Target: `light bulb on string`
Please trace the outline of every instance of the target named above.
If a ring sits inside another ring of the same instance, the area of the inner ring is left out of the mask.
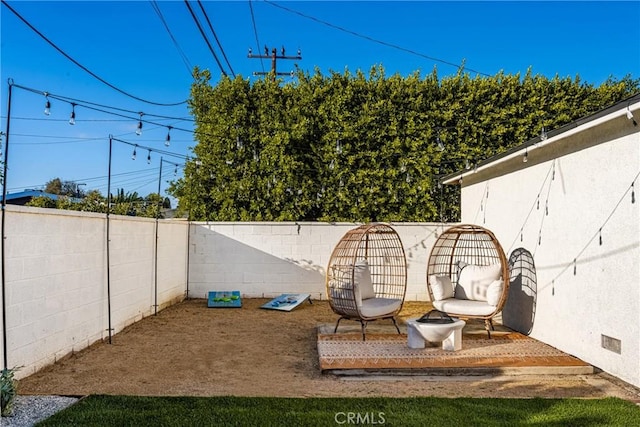
[[[602,236],[602,228],[600,228],[599,231],[599,244],[601,247],[603,243]]]
[[[50,101],[48,98],[48,94],[46,91],[44,94],[46,98],[44,113],[44,114],[48,116],[52,113],[50,111],[51,105]]]
[[[441,140],[439,134],[437,137],[437,146],[439,151],[441,152],[445,151],[445,147]]]
[[[633,204],[635,203],[635,199],[634,182],[632,182],[631,187],[632,191],[631,192],[631,203]]]
[[[471,169],[471,165],[468,159],[465,162],[465,168],[466,170],[470,170]]]
[[[137,145],[135,145],[133,150],[131,158],[133,159],[131,160],[136,160],[137,154],[137,149],[136,151]]]
[[[164,145],[168,147],[170,145],[171,135],[170,137],[170,132],[172,128],[171,126],[168,126],[168,130]]]
[[[151,150],[148,150],[147,163],[150,164],[151,162]]]
[[[141,111],[139,114],[140,118],[135,132],[139,137],[142,133],[142,129],[143,125],[142,120],[143,113]]]
[[[528,149],[525,149],[525,152],[523,158],[523,163],[527,163],[528,161]]]
[[[573,270],[573,275],[575,276],[577,273],[577,260],[578,259],[574,258],[573,263],[574,264],[573,267],[574,267]]]
[[[177,176],[178,170],[178,166],[176,163],[174,171],[174,176]]]
[[[543,141],[547,139],[548,139],[548,135],[546,131],[544,126],[543,126],[540,133],[540,140]]]
[[[74,103],[72,103],[72,111],[70,116],[69,123],[71,125],[75,125],[76,121],[75,120],[76,115],[75,114],[75,108],[76,104]]]
[[[632,120],[634,126],[637,126],[637,124],[636,120],[635,120],[632,112],[631,111],[629,105],[627,108],[626,115],[627,119]]]

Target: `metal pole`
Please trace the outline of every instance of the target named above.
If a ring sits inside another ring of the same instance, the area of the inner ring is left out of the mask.
[[[110,276],[110,217],[111,195],[111,175],[112,153],[112,144],[113,136],[109,135],[109,151],[108,176],[107,199],[106,226],[106,241],[107,283],[107,293],[108,315],[108,324],[109,344],[113,343],[112,342],[111,309]]]
[[[1,205],[2,211],[0,242],[2,262],[1,272],[2,286],[2,323],[3,329],[2,333],[3,337],[3,368],[8,369],[7,327],[6,310],[6,271],[5,266],[6,262],[5,239],[6,238],[5,231],[6,204],[7,192],[7,168],[9,144],[11,109],[13,79],[8,79],[8,97],[7,120],[6,126],[4,159],[2,180],[3,190],[3,196]]]
[[[160,165],[158,183],[158,196],[159,198],[155,224],[155,253],[154,260],[155,264],[154,266],[155,270],[154,275],[154,315],[157,315],[158,301],[157,302],[158,296],[158,237],[159,219],[161,206],[161,197],[160,195],[161,191],[162,169],[163,163],[163,159],[161,156],[160,161]]]

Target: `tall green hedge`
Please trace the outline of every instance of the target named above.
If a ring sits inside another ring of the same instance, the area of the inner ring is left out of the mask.
[[[490,77],[474,77],[465,73],[439,78],[436,72],[423,77],[416,73],[407,77],[396,75],[387,77],[381,67],[375,67],[368,73],[333,72],[329,75],[299,72],[295,82],[285,83],[270,76],[252,83],[240,77],[224,78],[212,87],[209,72],[196,70],[197,80],[192,86],[190,104],[196,123],[197,143],[193,149],[195,158],[187,163],[184,178],[173,183],[169,192],[179,199],[179,210],[194,220],[243,221],[283,221],[306,220],[336,221],[450,221],[459,219],[459,193],[457,187],[437,188],[438,177],[453,172],[524,142],[540,133],[542,127],[553,129],[628,97],[639,90],[640,81],[627,76],[621,80],[611,79],[598,87],[581,82],[579,78],[548,78],[530,73],[511,75],[501,73]]]

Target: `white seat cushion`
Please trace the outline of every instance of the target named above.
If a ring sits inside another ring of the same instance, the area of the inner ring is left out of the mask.
[[[375,298],[375,292],[374,290],[369,266],[366,260],[358,260],[354,267],[354,280],[356,295],[356,303],[360,306],[362,301],[371,298]]]
[[[502,269],[500,263],[486,266],[467,265],[461,269],[458,278],[458,282],[455,288],[455,298],[461,299],[480,301],[487,301],[487,288],[491,283],[500,278]]]
[[[450,277],[445,275],[431,275],[429,278],[429,282],[433,296],[435,300],[441,300],[449,298],[453,298],[454,294],[454,289]]]
[[[487,302],[470,300],[465,300],[453,298],[449,298],[441,301],[433,301],[434,308],[452,315],[458,315],[462,316],[466,315],[475,316],[486,316],[491,314],[495,311],[496,307],[489,304]]]
[[[361,316],[369,318],[380,317],[392,314],[402,306],[402,300],[385,298],[370,298],[362,301],[362,305],[360,309]]]
[[[503,280],[499,279],[492,282],[487,288],[486,297],[487,295],[487,303],[493,306],[497,306],[502,296],[503,290]]]

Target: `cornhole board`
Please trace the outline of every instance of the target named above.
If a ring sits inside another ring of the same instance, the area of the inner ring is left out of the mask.
[[[261,308],[270,309],[284,311],[290,311],[297,307],[308,299],[311,304],[310,294],[283,294],[261,306]]]
[[[240,308],[242,305],[240,294],[240,291],[209,291],[208,296],[208,308]]]

